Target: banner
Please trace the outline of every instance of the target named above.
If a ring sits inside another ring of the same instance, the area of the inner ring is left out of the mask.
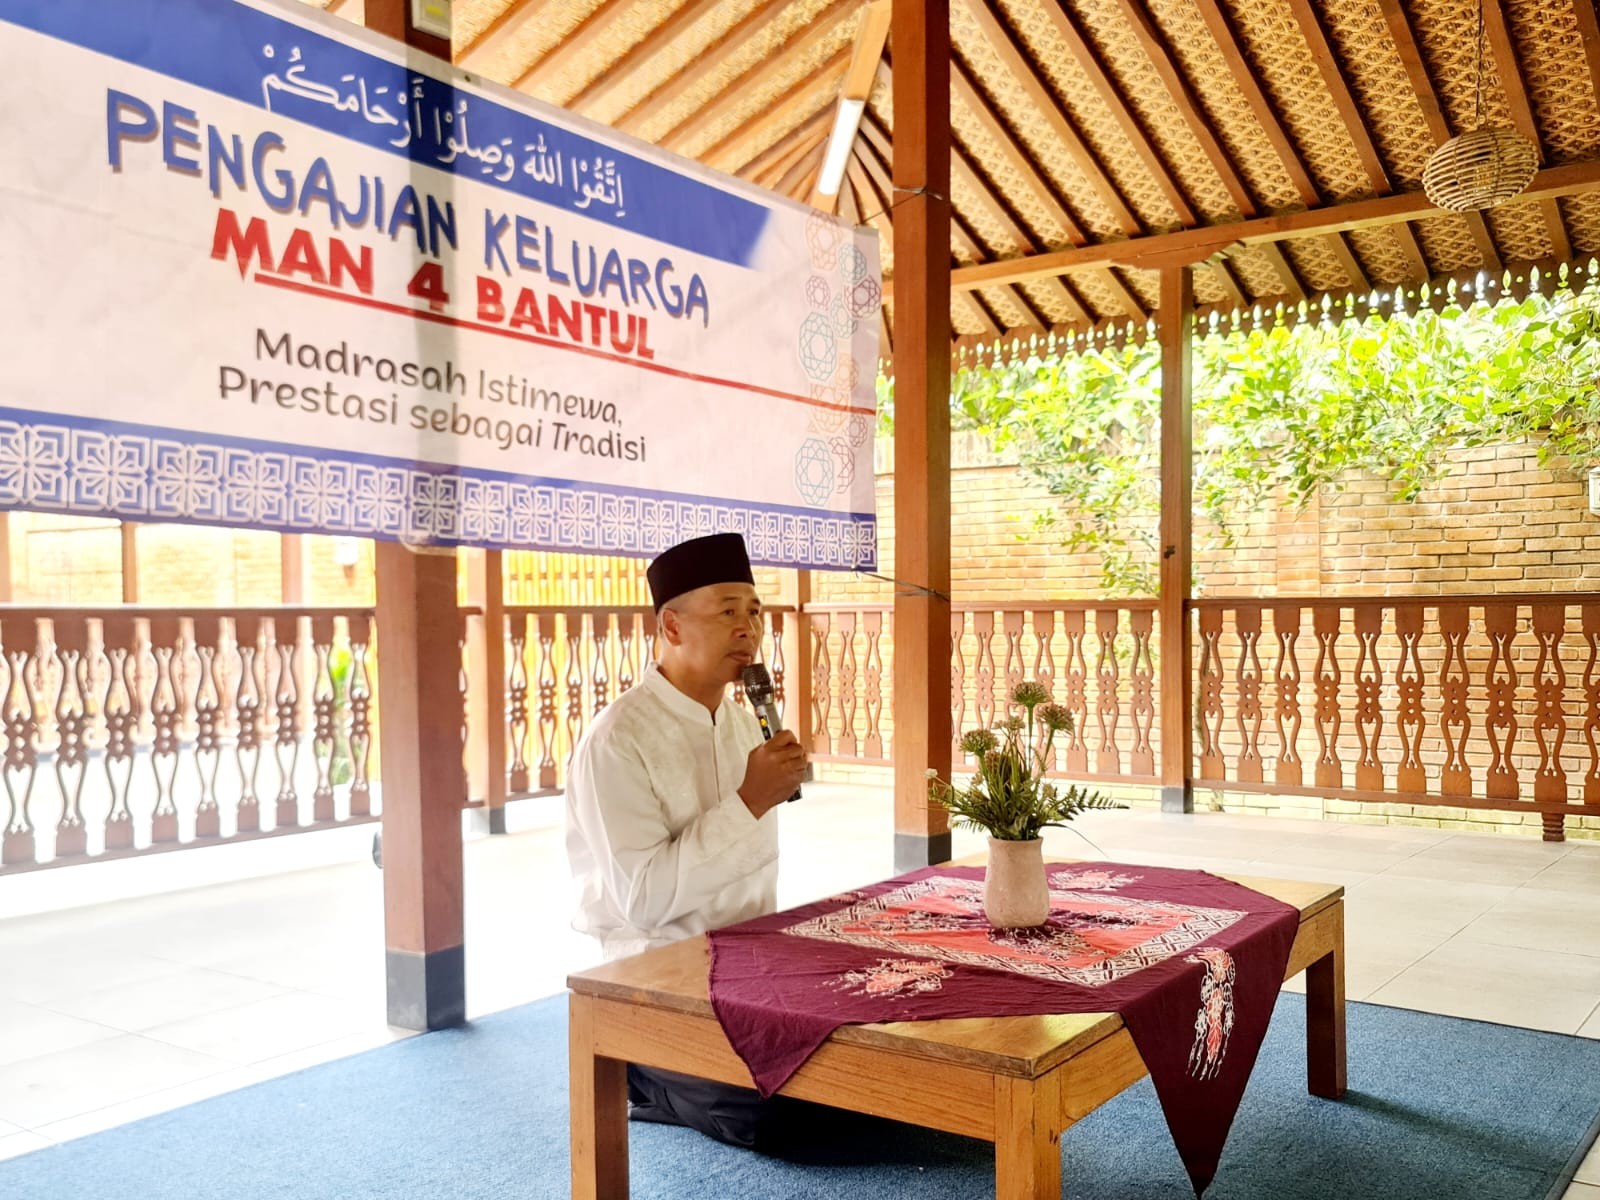
[[[129,518],[374,537],[417,543],[647,555],[691,535],[739,530],[761,564],[840,569],[876,567],[872,453],[880,280],[876,235],[399,48],[339,19],[268,0],[0,0],[0,450],[0,506]]]

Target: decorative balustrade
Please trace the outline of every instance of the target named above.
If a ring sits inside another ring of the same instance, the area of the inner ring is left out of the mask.
[[[1057,738],[1051,770],[1061,777],[1103,782],[1150,783],[1157,782],[1156,602],[1142,600],[1021,605],[956,604],[952,610],[952,729],[957,763],[962,730],[991,727],[1013,713],[1008,694],[1017,682],[1033,678],[1045,684],[1074,717],[1071,734]],[[892,704],[885,701],[893,676],[892,605],[811,604],[803,612],[810,649],[810,730],[813,758],[886,764],[892,761]]]
[[[508,606],[506,716],[508,795],[514,797],[552,792],[563,787],[567,759],[589,722],[615,698],[634,684],[656,656],[656,618],[652,607]],[[772,674],[781,710],[785,691],[785,613],[794,610],[771,606],[764,610],[764,655]]]
[[[1600,593],[1257,601],[1213,599],[1197,601],[1197,733],[1199,778],[1234,789],[1543,813],[1547,836],[1558,836],[1565,815],[1600,811]]]
[[[6,740],[0,800],[0,870],[10,871],[367,820],[375,813],[371,610],[292,607],[229,610],[17,608],[0,606],[0,714]]]

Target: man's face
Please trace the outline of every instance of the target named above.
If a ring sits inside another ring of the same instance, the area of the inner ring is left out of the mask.
[[[762,630],[761,603],[753,586],[741,582],[706,586],[679,597],[663,615],[664,633],[677,658],[701,679],[737,682],[744,667],[756,660]]]

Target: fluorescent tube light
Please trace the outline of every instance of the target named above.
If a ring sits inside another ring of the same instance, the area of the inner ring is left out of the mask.
[[[850,151],[855,139],[864,109],[865,101],[861,99],[840,98],[829,143],[816,187],[817,191],[824,195],[836,195],[840,190]]]

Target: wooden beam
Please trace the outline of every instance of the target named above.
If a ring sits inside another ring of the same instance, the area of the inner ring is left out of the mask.
[[[849,54],[849,47],[843,47],[793,90],[760,111],[695,156],[702,162],[716,169],[735,174],[768,144],[769,130],[794,125],[826,105],[828,96],[836,89],[838,77],[845,68]]]
[[[954,288],[970,288],[1097,268],[1112,264],[1157,268],[1166,261],[1199,262],[1235,243],[1253,245],[1310,235],[1382,227],[1442,212],[1420,191],[1393,194],[1297,212],[1041,253],[1012,260],[977,265],[956,271],[952,281]],[[1600,189],[1600,158],[1553,166],[1537,173],[1523,197],[1538,200]]]
[[[1372,288],[1371,282],[1351,247],[1343,234],[1335,233],[1326,236],[1325,243],[1339,261],[1349,281],[1349,286],[1362,292],[1370,292]]]
[[[741,176],[771,190],[777,190],[776,184],[796,163],[811,154],[817,147],[826,145],[826,132],[817,130],[802,138],[794,140],[780,157],[773,160],[771,166],[758,172],[749,165],[742,169]]]
[[[10,523],[11,513],[7,510],[0,510],[0,604],[9,604],[15,602],[12,561],[12,548]]]
[[[1251,109],[1263,133],[1273,147],[1302,203],[1308,207],[1316,207],[1321,201],[1319,193],[1277,112],[1249,64],[1229,22],[1217,0],[1194,0],[1203,19],[1229,68],[1235,84]]]
[[[137,545],[138,539],[138,525],[130,521],[122,521],[119,526],[121,558],[121,589],[122,603],[128,605],[139,604],[140,596],[139,558]]]
[[[812,144],[826,136],[828,116],[826,109],[802,122],[742,168],[741,174],[748,179],[758,180],[775,172],[780,173],[792,164],[793,158],[809,149]]]
[[[751,97],[768,89],[777,81],[793,72],[797,63],[807,61],[823,46],[835,39],[837,32],[854,13],[850,5],[838,5],[828,10],[803,33],[729,83],[716,99],[700,108],[658,139],[658,144],[668,149],[681,152],[698,137],[749,104]],[[843,72],[851,56],[851,47],[844,46],[837,49],[824,66],[811,71],[806,80],[814,82],[819,75]],[[759,116],[744,122],[741,128],[759,121]],[[770,109],[778,102],[764,106]],[[806,86],[804,80],[796,88]]]
[[[530,0],[525,3],[513,3],[506,6],[494,20],[455,56],[456,65],[474,71],[529,29],[533,28],[549,16],[550,0]]]
[[[860,23],[853,43],[851,59],[840,88],[834,127],[830,137],[830,149],[834,138],[843,138],[854,144],[859,123],[859,113],[870,95],[887,38],[891,11],[891,0],[869,0],[862,8]],[[817,189],[810,194],[810,205],[832,212],[843,189],[842,173],[838,188],[830,195]],[[838,124],[845,102],[855,102],[861,106],[855,122],[845,121],[846,127]]]
[[[280,602],[286,605],[307,604],[309,600],[307,587],[308,571],[308,545],[303,534],[280,534]]]
[[[479,824],[491,835],[506,834],[505,809],[507,794],[506,624],[502,552],[498,550],[468,550],[467,555],[467,602],[482,614],[469,628],[467,681],[470,690],[467,757],[469,796],[483,802]]]
[[[1158,637],[1163,670],[1159,681],[1161,806],[1167,812],[1192,812],[1193,671],[1190,598],[1192,563],[1192,408],[1194,305],[1192,275],[1186,267],[1174,266],[1162,269],[1159,320],[1161,362],[1159,626]]]
[[[1247,218],[1254,216],[1257,210],[1255,203],[1225,149],[1205,118],[1203,107],[1170,53],[1163,37],[1141,0],[1116,0],[1118,7],[1192,134],[1200,145],[1241,215]]]
[[[802,195],[798,190],[800,183],[809,178],[819,171],[826,149],[826,142],[819,139],[808,153],[797,160],[773,186],[772,190],[782,195],[798,198]]]
[[[892,96],[897,128],[892,168],[895,193],[903,197],[893,221],[895,270],[902,286],[895,313],[896,435],[894,441],[896,516],[894,576],[900,581],[894,599],[895,789],[895,863],[898,871],[947,860],[951,854],[948,815],[927,796],[927,771],[948,779],[951,765],[950,438],[950,241],[949,0],[894,0],[895,72]]]
[[[1061,0],[1041,0],[1040,8],[1066,44],[1074,60],[1096,91],[1140,162],[1153,178],[1171,206],[1180,224],[1186,227],[1196,225],[1198,221],[1192,206],[1149,136],[1134,114],[1133,106],[1109,72],[1099,51],[1087,38]]]
[[[866,100],[871,92],[888,38],[893,0],[868,0],[861,9],[860,23],[853,43],[852,58],[841,88],[841,96],[848,99]]]
[[[698,55],[691,63],[658,86],[612,123],[614,128],[637,135],[643,126],[671,107],[698,85],[721,63],[736,58],[748,44],[762,33],[776,14],[782,10],[788,0],[765,0]],[[843,4],[847,0],[835,0],[835,4]],[[828,9],[817,15],[824,18]]]
[[[566,104],[567,109],[587,115],[601,109],[617,92],[630,86],[634,76],[676,39],[717,8],[724,0],[691,0],[655,28],[574,95]],[[508,12],[518,6],[512,5]]]
[[[981,29],[988,44],[1029,98],[1050,136],[1061,144],[1091,187],[1113,215],[1123,233],[1133,235],[1142,232],[1143,226],[1043,79],[1038,74],[1029,56],[1023,51],[987,0],[964,0],[970,15]]]
[[[404,1029],[432,1029],[464,1023],[466,1012],[462,819],[465,783],[462,755],[463,707],[459,684],[461,664],[455,552],[448,550],[418,551],[393,541],[376,543],[376,619],[384,665],[378,673],[379,746],[383,775],[382,845],[388,1023]],[[364,10],[368,27],[427,52],[449,54],[449,44],[416,31],[409,19],[409,6],[398,0],[368,0]]]
[[[1311,0],[1288,0],[1292,12],[1337,110],[1376,193],[1380,195],[1386,194],[1392,189],[1386,169],[1324,30]]]

